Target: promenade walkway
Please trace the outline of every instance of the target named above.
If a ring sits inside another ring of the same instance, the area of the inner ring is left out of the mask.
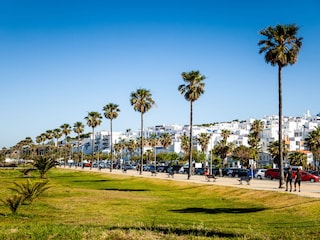
[[[301,182],[301,192],[286,192],[284,188],[279,188],[279,180],[273,180],[265,179],[261,180],[257,179],[252,179],[249,186],[246,182],[239,184],[238,178],[226,177],[218,177],[215,182],[208,182],[203,175],[194,175],[188,180],[186,174],[175,174],[173,179],[168,177],[167,173],[159,173],[155,176],[152,176],[150,172],[143,172],[141,176],[137,170],[129,170],[125,173],[121,170],[117,169],[113,169],[111,173],[109,169],[102,169],[100,170],[96,168],[85,168],[83,169],[79,167],[77,168],[73,168],[65,167],[65,169],[71,169],[81,171],[91,171],[100,172],[108,174],[118,174],[137,177],[165,179],[167,180],[174,181],[192,182],[196,183],[216,185],[242,188],[260,190],[264,190],[273,191],[291,194],[295,194],[300,196],[316,198],[320,198],[320,182],[313,183],[309,182]],[[64,166],[59,168],[64,169]]]

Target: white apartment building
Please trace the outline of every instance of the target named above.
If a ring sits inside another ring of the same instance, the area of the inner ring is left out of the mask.
[[[195,138],[201,133],[209,133],[211,137],[208,145],[207,154],[222,138],[221,134],[222,130],[230,130],[230,135],[227,140],[228,143],[232,143],[236,146],[243,145],[248,146],[248,135],[252,124],[255,119],[247,119],[249,120],[241,121],[236,120],[229,122],[216,123],[211,126],[193,126],[193,135]],[[283,138],[289,151],[306,151],[305,142],[304,140],[312,130],[319,126],[320,120],[320,116],[311,116],[308,111],[304,116],[294,117],[283,117]],[[267,150],[270,143],[278,140],[279,117],[275,115],[267,116],[260,119],[264,124],[264,128],[261,134],[261,153],[258,162],[266,165],[272,164],[272,159]],[[180,137],[185,134],[189,137],[189,125],[157,125],[152,127],[148,127],[144,129],[144,137],[148,138],[153,134],[159,137],[164,133],[169,133],[172,137],[172,144],[167,151],[182,154]],[[95,152],[110,152],[110,131],[100,131],[95,134]],[[124,133],[120,132],[113,132],[113,145],[121,140],[136,139],[140,136],[140,129]],[[92,150],[91,143],[92,137],[84,140],[81,142],[81,150],[86,154],[91,154]],[[308,157],[308,163],[312,163],[313,160],[311,152],[306,152]],[[201,150],[201,146],[194,140],[193,143],[196,149]],[[161,146],[157,146],[157,152],[165,150]],[[144,151],[151,148],[149,147],[145,147]]]

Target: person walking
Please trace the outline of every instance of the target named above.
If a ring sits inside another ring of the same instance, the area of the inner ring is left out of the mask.
[[[301,177],[301,173],[299,168],[298,168],[295,175],[294,182],[294,191],[296,191],[296,186],[298,183],[299,193],[300,191]]]
[[[288,185],[290,185],[290,192],[292,192],[292,168],[290,167],[288,171],[287,171],[285,176],[286,182],[286,187],[285,191],[288,191]]]

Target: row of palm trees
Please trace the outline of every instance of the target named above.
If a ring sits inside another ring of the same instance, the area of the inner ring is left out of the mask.
[[[297,36],[300,27],[293,24],[287,25],[277,25],[274,27],[269,27],[262,29],[259,33],[264,38],[257,43],[260,47],[259,53],[265,53],[265,61],[273,66],[278,66],[278,82],[279,104],[279,163],[281,175],[279,183],[282,188],[284,178],[283,167],[283,152],[282,129],[282,69],[288,65],[296,63],[299,52],[302,46],[302,38]],[[177,87],[179,91],[190,104],[190,132],[189,139],[193,139],[192,133],[193,119],[193,103],[198,100],[201,95],[204,94],[204,89],[205,85],[204,80],[207,78],[198,71],[192,71],[181,73],[184,83]],[[150,110],[155,103],[149,90],[142,88],[130,94],[130,103],[136,111],[140,113],[141,121],[141,134],[140,143],[141,167],[143,164],[142,149],[144,145],[143,124],[144,114]],[[103,108],[106,118],[110,119],[110,130],[112,136],[112,120],[115,119],[120,111],[117,104],[110,103]],[[93,141],[94,143],[94,128],[101,124],[102,118],[101,114],[97,112],[89,112],[87,117],[85,117],[88,126],[92,127]],[[250,145],[255,151],[255,156],[257,156],[259,139],[256,131],[250,135]],[[70,125],[64,124],[61,128],[61,133],[67,137],[71,130]],[[46,139],[62,137],[54,130],[46,133]],[[189,167],[192,163],[192,141],[189,141],[188,156],[189,154]],[[76,130],[79,135],[83,131],[80,122]],[[43,142],[45,137],[40,135],[37,139],[37,142]],[[191,177],[191,168],[189,168],[188,179]],[[227,145],[223,146],[227,142],[222,142],[221,147],[227,147]],[[111,140],[111,150],[113,148]],[[93,149],[92,154],[94,154],[94,149],[92,144]],[[140,168],[140,175],[142,168]]]

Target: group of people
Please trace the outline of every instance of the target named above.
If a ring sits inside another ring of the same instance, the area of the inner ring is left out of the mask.
[[[289,191],[288,186],[290,187],[290,192],[292,192],[292,181],[294,180],[294,191],[296,191],[297,189],[297,184],[298,186],[298,191],[300,192],[301,178],[301,173],[299,167],[297,170],[294,176],[294,179],[293,178],[293,174],[291,166],[288,171],[287,171],[285,175],[286,183],[286,187],[285,191]]]

